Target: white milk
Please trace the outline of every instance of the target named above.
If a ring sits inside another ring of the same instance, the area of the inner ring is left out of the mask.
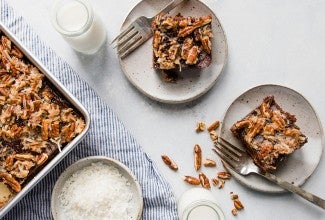
[[[101,46],[103,45],[106,40],[106,31],[102,22],[100,18],[93,11],[92,7],[87,1],[83,0],[72,0],[68,1],[66,0],[64,1],[59,1],[56,5],[53,10],[52,19],[53,24],[56,29],[70,45],[73,48],[77,51],[88,54],[92,54],[98,51]]]
[[[212,194],[211,191],[207,190],[203,188],[194,188],[185,192],[181,197],[178,202],[178,206],[179,216],[180,220],[225,220],[224,216],[220,208],[218,207],[216,199]]]

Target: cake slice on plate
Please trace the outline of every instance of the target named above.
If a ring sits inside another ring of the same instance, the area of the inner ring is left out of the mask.
[[[253,159],[255,164],[261,168],[265,172],[274,172],[280,162],[295,151],[303,146],[307,142],[307,138],[301,131],[299,127],[295,124],[296,120],[295,116],[285,111],[278,105],[274,99],[274,96],[269,96],[263,99],[262,104],[255,109],[241,120],[235,123],[231,128],[232,133],[242,141],[248,153]]]
[[[211,49],[212,51],[211,39],[213,35],[211,25],[212,19],[212,15],[203,16],[198,18],[192,17],[184,17],[180,14],[173,16],[175,17],[162,15],[156,16],[152,23],[153,39],[153,65],[156,70],[161,70],[165,77],[164,78],[168,81],[173,81],[173,80],[177,74],[176,73],[189,68],[195,68],[202,69],[208,67],[211,62],[212,56]]]

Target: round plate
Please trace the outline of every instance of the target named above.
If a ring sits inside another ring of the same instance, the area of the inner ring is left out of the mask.
[[[282,107],[284,111],[288,112],[296,116],[297,120],[296,124],[300,127],[301,131],[308,137],[308,142],[300,149],[296,151],[283,162],[276,172],[275,175],[289,182],[299,186],[303,184],[314,171],[319,163],[322,154],[323,146],[323,130],[318,117],[310,103],[299,93],[291,89],[277,85],[262,85],[249,90],[237,98],[229,107],[225,114],[221,128],[221,133],[220,135],[233,144],[242,148],[244,147],[239,140],[231,133],[230,128],[234,123],[241,119],[262,103],[263,98],[270,95],[274,95],[276,102]],[[259,176],[255,175],[242,176],[238,174],[230,169],[228,169],[235,178],[244,185],[256,190],[266,192],[285,192],[285,190]]]
[[[197,0],[190,0],[180,5],[173,10],[171,14],[181,13],[184,17],[191,16],[197,17],[212,14],[212,27],[214,36],[212,39],[212,61],[209,67],[202,70],[189,70],[183,71],[180,75],[180,79],[175,83],[164,82],[160,72],[153,69],[152,39],[150,39],[125,58],[120,59],[120,64],[123,71],[130,82],[140,91],[147,96],[155,100],[166,103],[184,103],[196,99],[205,93],[215,84],[218,77],[222,71],[226,63],[227,57],[227,46],[226,37],[222,27],[216,15],[203,3]],[[160,1],[143,0],[134,7],[127,17],[122,26],[122,30],[126,28],[133,20],[140,16],[152,17],[154,15],[171,1],[164,0]]]
[[[79,160],[67,168],[60,176],[55,184],[52,192],[51,203],[51,208],[52,214],[54,219],[67,219],[63,210],[64,210],[60,201],[58,197],[61,193],[61,190],[64,184],[72,174],[79,170],[91,165],[92,163],[101,162],[110,166],[114,166],[128,181],[130,183],[131,189],[133,193],[133,197],[131,201],[132,205],[132,209],[130,211],[130,218],[128,219],[140,220],[142,212],[143,206],[143,201],[142,192],[139,184],[135,177],[129,169],[125,165],[118,161],[104,156],[90,156],[92,157],[87,157],[83,159]]]

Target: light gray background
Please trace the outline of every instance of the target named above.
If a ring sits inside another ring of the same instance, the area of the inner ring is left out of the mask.
[[[324,93],[325,77],[325,1],[317,0],[285,0],[281,1],[267,0],[203,0],[216,13],[224,27],[227,36],[229,49],[229,59],[226,69],[210,92],[193,103],[182,105],[167,105],[155,102],[143,96],[128,82],[121,71],[115,50],[107,44],[105,48],[94,56],[84,56],[74,52],[53,28],[50,23],[49,13],[54,1],[24,0],[9,0],[10,4],[28,21],[41,38],[72,66],[97,92],[115,112],[158,166],[159,170],[169,182],[177,198],[190,187],[181,180],[183,175],[195,175],[192,158],[192,150],[195,143],[202,145],[203,157],[217,158],[211,150],[212,145],[206,133],[198,134],[194,131],[197,121],[211,122],[221,118],[227,107],[235,98],[248,89],[257,85],[271,83],[285,85],[303,94],[315,108],[324,126],[325,122],[325,97]],[[233,205],[228,194],[232,191],[238,194],[245,207],[244,211],[239,212],[238,219],[325,219],[325,212],[292,194],[268,194],[255,192],[239,184],[236,180],[226,181],[225,189],[212,189],[227,219],[233,219],[230,211]],[[125,17],[138,1],[122,0],[117,1],[91,0],[92,5],[104,21],[108,34],[108,43],[116,36]],[[325,162],[323,154],[320,164],[312,176],[303,187],[309,191],[325,198]],[[161,161],[160,154],[169,154],[178,164],[180,168],[177,174],[167,168]],[[202,169],[211,177],[215,175],[216,169]],[[218,171],[223,170],[218,160]]]

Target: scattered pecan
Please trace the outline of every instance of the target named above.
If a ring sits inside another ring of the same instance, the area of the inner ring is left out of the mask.
[[[218,140],[218,135],[216,131],[214,130],[210,132],[209,132],[211,140],[214,142]]]
[[[219,184],[219,180],[216,178],[212,178],[211,180],[213,185],[216,186]]]
[[[210,126],[206,129],[210,132],[217,129],[219,127],[220,123],[218,120],[216,121],[210,125]]]
[[[204,122],[199,122],[197,123],[196,132],[201,132],[205,130],[206,126]]]
[[[222,179],[218,179],[218,188],[220,189],[224,187],[225,181]]]
[[[214,160],[206,158],[204,161],[204,163],[203,163],[205,167],[215,167],[216,166],[216,162]]]
[[[202,186],[203,187],[209,189],[211,188],[209,180],[206,176],[205,174],[201,173],[199,175],[200,182]]]
[[[238,199],[238,195],[233,193],[232,191],[230,194],[230,198],[233,200]]]
[[[223,179],[230,179],[231,175],[230,173],[223,171],[222,172],[218,172],[217,174],[218,178]]]
[[[231,213],[235,216],[236,216],[238,212],[236,208],[235,208],[231,210]]]
[[[197,143],[194,147],[194,164],[195,170],[199,170],[201,168],[202,158],[202,153],[201,148]]]
[[[178,169],[178,168],[177,164],[173,161],[166,155],[162,155],[162,157],[161,155],[162,159],[167,166],[169,166],[169,168],[175,171],[179,170]]]
[[[237,199],[234,200],[234,205],[237,210],[240,210],[244,208],[243,204]]]
[[[192,185],[200,185],[201,182],[199,181],[201,180],[195,177],[189,176],[184,176],[184,178],[183,178],[185,182],[186,182]]]

